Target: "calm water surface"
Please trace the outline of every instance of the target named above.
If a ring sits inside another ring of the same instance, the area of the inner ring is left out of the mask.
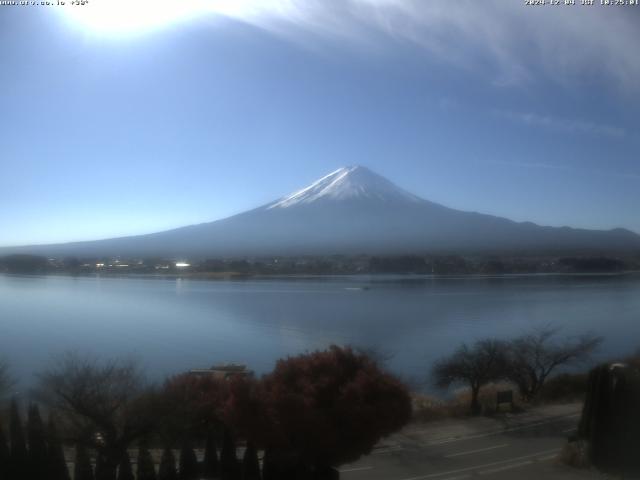
[[[101,355],[135,355],[153,376],[224,362],[242,362],[259,372],[269,371],[278,357],[325,347],[333,343],[379,348],[394,355],[389,368],[409,378],[424,379],[432,360],[451,352],[460,342],[491,336],[508,338],[534,326],[555,325],[567,336],[591,330],[606,337],[598,358],[630,353],[640,347],[640,276],[607,277],[582,276],[508,277],[495,278],[353,277],[302,279],[266,279],[239,281],[207,281],[190,279],[6,276],[0,275],[0,356],[10,360],[14,374],[28,383],[36,371],[46,368],[54,355],[70,349],[95,352]]]

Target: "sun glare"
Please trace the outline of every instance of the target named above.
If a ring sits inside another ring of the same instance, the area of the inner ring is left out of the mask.
[[[69,19],[85,28],[97,33],[114,34],[138,33],[162,27],[174,23],[199,17],[208,14],[215,14],[233,17],[241,17],[252,14],[261,2],[254,0],[89,0],[85,5],[72,5],[69,1],[62,11]]]

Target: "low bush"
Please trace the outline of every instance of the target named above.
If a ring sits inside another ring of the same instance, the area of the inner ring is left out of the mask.
[[[640,370],[640,350],[638,350],[634,355],[627,357],[623,360],[623,363],[625,363],[632,367],[633,367]]]
[[[470,415],[469,406],[472,394],[470,389],[463,388],[456,391],[452,398],[443,400],[428,395],[416,394],[413,397],[413,420],[418,421],[425,422],[450,418],[462,418]],[[518,397],[517,392],[513,385],[506,383],[491,383],[484,386],[480,391],[478,398],[480,405],[480,410],[483,415],[494,415],[497,411],[496,406],[497,392],[511,389],[514,393],[514,412],[522,411],[523,407]],[[509,405],[501,405],[500,411],[510,411]]]
[[[504,382],[497,383],[490,383],[484,386],[481,390],[478,398],[483,415],[492,415],[498,412],[497,405],[497,392],[511,390],[513,393],[513,411],[522,411],[523,407],[519,396],[517,390],[514,385]],[[457,393],[455,397],[457,403],[464,404],[469,403],[472,393],[468,390],[462,390]],[[509,404],[500,404],[500,411],[511,411]]]
[[[468,405],[462,405],[456,404],[450,401],[445,401],[427,395],[415,394],[412,399],[413,407],[413,420],[421,422],[426,422],[451,418],[461,417],[467,415],[469,411]]]
[[[545,383],[540,392],[539,399],[539,403],[547,403],[565,401],[579,401],[583,400],[586,393],[587,385],[587,374],[583,373],[575,374],[564,373],[551,378]]]

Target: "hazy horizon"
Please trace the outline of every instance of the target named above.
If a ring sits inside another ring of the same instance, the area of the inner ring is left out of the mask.
[[[308,189],[313,185],[323,179],[341,170],[349,168],[353,168],[353,166],[345,166],[325,176],[320,177],[310,184],[281,196],[266,204],[257,205],[248,209],[248,211],[257,208],[267,207],[267,206],[277,202],[277,203],[288,198],[294,197],[303,191]],[[86,241],[101,240],[105,240],[115,238],[124,238],[130,236],[144,235],[149,234],[158,233],[156,230],[151,232],[143,232],[139,234],[129,235],[125,235],[117,237],[110,237],[82,240],[72,240],[61,242],[59,243],[63,245]],[[231,217],[242,212],[238,212],[225,217],[212,219],[196,224],[192,224],[178,225],[162,231],[172,230],[195,225],[202,223],[209,223]],[[34,243],[27,245],[9,245],[9,247],[20,246],[40,246],[47,245],[47,243]],[[367,166],[361,165],[356,166],[356,168],[360,168],[364,167],[364,169],[370,171]],[[571,228],[577,228],[570,225],[565,225]],[[0,248],[7,247],[4,245],[0,245]],[[394,185],[398,187],[402,190],[402,186]],[[446,205],[442,205],[448,208],[451,208]],[[542,226],[547,226],[543,224],[538,224]],[[481,214],[486,212],[477,212]],[[637,234],[640,232],[633,232]],[[407,192],[411,194],[413,192]]]

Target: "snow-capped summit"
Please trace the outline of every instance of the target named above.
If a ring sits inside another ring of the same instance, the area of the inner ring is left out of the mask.
[[[640,235],[621,229],[603,231],[539,226],[529,222],[518,223],[507,219],[484,214],[455,210],[413,195],[365,167],[350,166],[341,168],[321,178],[307,187],[266,205],[220,220],[147,235],[68,244],[7,248],[0,248],[0,254],[26,253],[56,256],[102,257],[106,256],[186,258],[203,258],[296,255],[462,253],[500,252],[548,253],[559,252],[573,255],[577,252],[636,252],[640,250]]]
[[[356,199],[382,201],[387,203],[399,201],[417,203],[423,200],[397,186],[388,180],[365,167],[357,165],[342,167],[321,178],[310,185],[266,206],[267,209],[282,208],[287,208],[297,205],[307,204],[321,200],[346,200]]]

